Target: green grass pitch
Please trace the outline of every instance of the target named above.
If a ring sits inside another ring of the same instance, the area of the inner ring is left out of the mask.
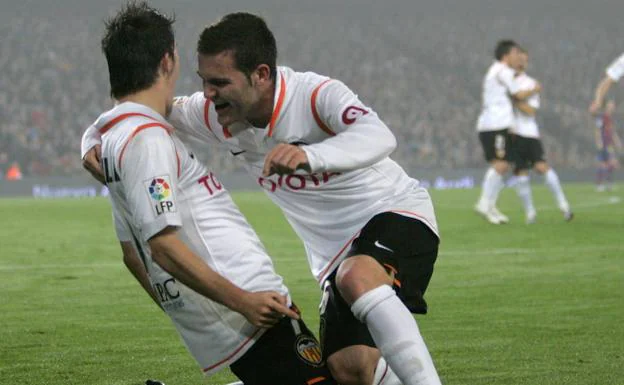
[[[512,224],[491,226],[472,211],[478,190],[432,191],[442,235],[441,251],[427,296],[431,314],[417,319],[445,385],[501,384],[562,385],[624,385],[624,185],[614,192],[598,193],[589,185],[564,186],[577,218],[565,224],[548,190],[541,186],[534,187],[539,223],[525,226],[519,201],[512,190],[503,191],[499,207],[511,217]],[[184,348],[167,317],[157,309],[123,266],[111,223],[110,207],[104,198],[77,200],[0,199],[0,211],[3,221],[0,237],[0,384],[142,385],[146,378],[157,378],[171,385],[223,384],[236,379],[227,371],[206,379]],[[302,247],[276,208],[259,193],[234,193],[236,201],[260,235],[313,330],[318,328],[318,287],[309,273]]]

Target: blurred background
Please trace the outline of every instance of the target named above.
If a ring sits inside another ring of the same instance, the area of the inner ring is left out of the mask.
[[[153,5],[177,16],[176,30],[183,66],[178,93],[187,94],[200,90],[201,84],[195,72],[195,43],[201,29],[229,11],[246,10],[262,14],[276,35],[279,53],[278,62],[300,71],[310,70],[340,79],[358,93],[363,101],[375,109],[399,138],[400,146],[392,156],[416,177],[424,170],[434,170],[440,175],[452,170],[486,167],[474,125],[480,108],[481,81],[493,58],[493,47],[500,38],[513,38],[527,48],[531,57],[529,72],[543,84],[543,107],[539,116],[547,156],[552,165],[563,170],[564,179],[572,172],[592,178],[595,158],[592,123],[587,110],[596,84],[603,75],[606,66],[624,50],[621,1],[539,0],[387,0],[374,2],[367,0],[309,1],[266,0],[179,0],[175,1],[151,1]],[[24,178],[83,175],[79,155],[80,134],[103,111],[111,107],[106,64],[99,45],[104,26],[103,21],[123,2],[116,0],[2,1],[0,21],[0,176],[12,165],[18,164]],[[240,166],[220,152],[212,154],[212,167],[222,173],[235,170]],[[619,104],[624,88],[617,86],[609,93]]]

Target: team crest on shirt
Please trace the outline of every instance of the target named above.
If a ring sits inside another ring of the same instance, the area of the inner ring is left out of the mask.
[[[306,363],[313,366],[318,367],[322,365],[322,354],[318,342],[313,338],[307,335],[301,335],[296,339],[295,346],[295,350],[299,358]]]
[[[169,175],[164,175],[145,181],[145,186],[152,202],[154,211],[157,216],[169,212],[175,212],[175,208]]]

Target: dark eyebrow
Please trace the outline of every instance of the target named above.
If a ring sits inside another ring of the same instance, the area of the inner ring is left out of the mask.
[[[231,80],[229,78],[225,78],[215,77],[207,78],[203,77],[197,70],[197,75],[204,81],[214,85],[223,85],[230,84]]]

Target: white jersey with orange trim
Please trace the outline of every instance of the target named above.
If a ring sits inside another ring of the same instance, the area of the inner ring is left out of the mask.
[[[515,107],[515,123],[512,129],[512,132],[523,137],[534,138],[538,138],[540,137],[538,124],[535,117],[524,113]],[[521,91],[534,89],[537,84],[536,80],[523,72],[516,76],[515,80],[518,85],[518,89]],[[536,93],[525,100],[527,104],[536,110],[540,109],[540,95]]]
[[[427,190],[420,186],[418,181],[409,177],[400,166],[388,157],[397,144],[394,136],[373,110],[362,103],[352,91],[341,82],[311,72],[301,73],[286,67],[278,67],[273,115],[268,127],[258,128],[238,123],[231,127],[220,127],[213,103],[205,99],[201,92],[177,99],[169,120],[178,130],[182,138],[198,153],[208,151],[205,142],[216,142],[226,145],[232,154],[243,159],[247,170],[268,195],[279,207],[304,244],[309,264],[314,275],[320,283],[334,270],[345,256],[353,239],[372,217],[381,212],[392,211],[421,220],[437,234],[438,230],[433,205]],[[305,151],[312,169],[312,174],[301,172],[286,176],[262,177],[265,156],[278,143],[300,144]]]
[[[311,72],[301,73],[286,67],[278,67],[273,115],[268,127],[258,128],[243,124],[223,128],[218,122],[214,104],[200,92],[176,100],[169,120],[177,129],[176,134],[199,155],[210,151],[209,143],[215,143],[228,148],[233,155],[242,159],[248,172],[282,210],[286,218],[303,242],[311,271],[321,284],[346,255],[353,240],[365,224],[377,213],[392,211],[420,220],[438,235],[438,229],[432,202],[428,192],[414,179],[409,177],[401,167],[388,157],[397,144],[394,136],[373,110],[363,104],[351,90],[341,82]],[[283,176],[262,177],[265,156],[277,143],[291,143],[301,145],[308,157],[312,172]],[[89,130],[83,135],[82,156],[99,141],[97,131]]]
[[[146,268],[153,288],[188,348],[205,373],[212,373],[236,361],[258,340],[263,332],[247,321],[244,316],[195,292],[179,282],[153,261],[147,240],[169,226],[177,227],[180,239],[212,269],[242,289],[253,292],[270,290],[289,295],[281,277],[275,273],[272,263],[259,239],[215,176],[199,162],[173,132],[173,128],[157,113],[143,105],[126,102],[101,115],[92,127],[102,134],[102,164],[113,205],[116,230],[119,240],[133,242]]]
[[[623,54],[619,57],[613,62],[609,66],[606,71],[607,76],[609,76],[613,81],[618,82],[624,75],[624,54]]]
[[[477,122],[477,128],[478,132],[494,131],[509,128],[511,128],[514,122],[514,114],[513,107],[510,95],[515,94],[519,91],[517,84],[514,79],[514,71],[507,65],[499,61],[495,61],[488,70],[484,78],[482,85],[482,110]]]

